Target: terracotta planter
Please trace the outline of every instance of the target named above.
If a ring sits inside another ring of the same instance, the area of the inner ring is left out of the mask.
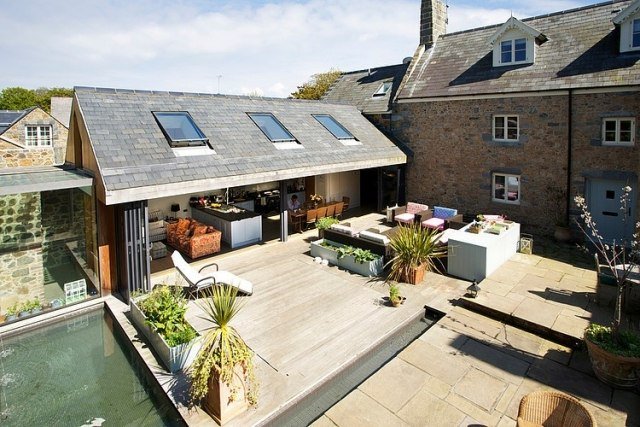
[[[390,299],[390,302],[393,307],[398,307],[404,303],[406,299],[406,297],[403,297],[401,296],[397,298],[399,299],[393,300]]]
[[[238,364],[234,369],[234,375],[232,383],[230,387],[223,383],[219,382],[217,375],[212,375],[209,381],[209,390],[203,402],[203,406],[206,412],[210,414],[218,424],[223,425],[236,416],[243,412],[248,408],[248,404],[246,390],[246,385],[243,379],[244,375],[242,367]]]
[[[585,336],[584,339],[586,344],[593,369],[598,379],[607,384],[613,387],[621,389],[635,389],[640,383],[640,358],[636,357],[628,357],[616,355],[603,349],[596,344],[592,342]]]
[[[556,225],[555,227],[554,236],[555,240],[562,243],[567,243],[571,241],[572,239],[571,231],[569,227],[561,226]]]
[[[422,264],[416,268],[410,267],[408,270],[403,276],[403,281],[407,283],[415,285],[420,283],[423,281],[426,268],[426,264]]]

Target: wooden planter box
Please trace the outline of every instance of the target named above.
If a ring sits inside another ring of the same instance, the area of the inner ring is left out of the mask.
[[[361,263],[356,261],[354,255],[347,255],[337,260],[338,266],[348,270],[366,277],[378,276],[382,273],[384,264],[383,261],[383,257],[379,257],[375,260]]]
[[[130,307],[131,319],[134,325],[147,339],[166,368],[172,373],[174,373],[189,367],[196,357],[202,345],[201,337],[199,336],[190,342],[173,347],[169,347],[163,337],[146,324],[146,317],[137,305],[134,300],[130,300]]]
[[[337,258],[338,254],[336,250],[330,249],[320,245],[325,242],[325,239],[321,239],[316,241],[311,242],[310,247],[310,252],[312,257],[320,257],[327,260],[331,264],[338,265],[338,260]],[[342,247],[344,245],[330,241],[326,241],[335,246]]]

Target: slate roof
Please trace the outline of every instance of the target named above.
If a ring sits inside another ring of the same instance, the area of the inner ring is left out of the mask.
[[[334,83],[323,97],[322,100],[328,102],[341,103],[355,106],[364,113],[374,113],[389,112],[391,109],[391,102],[398,88],[407,68],[408,64],[393,65],[343,73]],[[384,96],[373,96],[383,82],[393,81],[393,85],[390,91]]]
[[[353,106],[337,105],[316,101],[165,92],[138,91],[94,88],[76,88],[77,105],[85,123],[105,188],[104,203],[111,204],[205,191],[221,188],[335,172],[406,163],[406,156]],[[176,157],[154,118],[151,111],[188,111],[210,141],[216,153],[200,156]],[[271,112],[302,143],[303,149],[278,150],[248,116],[246,112]],[[318,113],[330,114],[352,133],[363,145],[345,146],[310,115]]]
[[[613,3],[609,2],[522,20],[548,37],[548,41],[537,47],[535,63],[521,65],[498,67],[492,67],[492,48],[487,42],[501,24],[441,36],[431,51],[427,51],[417,60],[399,93],[397,100],[416,98],[517,92],[635,85],[640,84],[640,52],[619,53],[619,31],[612,23],[612,18],[632,2],[623,1]]]
[[[33,109],[28,109],[26,110],[0,110],[0,135],[14,123],[23,117]]]
[[[69,126],[72,103],[73,98],[69,97],[51,97],[51,114],[55,119],[68,128]]]

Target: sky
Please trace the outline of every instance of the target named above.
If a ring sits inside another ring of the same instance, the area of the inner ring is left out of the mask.
[[[0,0],[0,50],[2,54],[0,77],[0,88],[18,86],[30,88],[88,86],[119,88],[255,95],[285,97],[314,74],[334,68],[347,71],[400,63],[405,58],[413,55],[419,40],[420,0],[303,0],[299,1],[253,0]],[[597,2],[580,0],[448,0],[448,32],[502,23],[511,15],[522,18],[578,7]]]

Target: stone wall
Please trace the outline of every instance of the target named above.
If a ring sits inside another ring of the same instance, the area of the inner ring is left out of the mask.
[[[3,133],[2,137],[8,140],[24,146],[26,137],[25,132],[26,126],[37,125],[51,125],[52,129],[52,147],[40,147],[20,148],[15,146],[8,149],[5,148],[6,144],[0,147],[0,168],[28,167],[33,166],[42,166],[63,164],[65,159],[68,133],[68,129],[46,112],[39,108],[37,107]]]
[[[407,200],[455,208],[460,212],[474,215],[479,213],[504,214],[523,225],[523,231],[549,233],[554,229],[556,213],[563,214],[565,207],[550,199],[548,188],[557,185],[566,186],[567,172],[568,99],[562,96],[469,100],[396,104],[393,120],[393,133],[413,150],[415,156],[408,161],[406,178]],[[520,204],[516,205],[492,201],[492,172],[521,174]],[[519,116],[520,136],[518,142],[494,142],[492,138],[493,114],[515,114]]]

